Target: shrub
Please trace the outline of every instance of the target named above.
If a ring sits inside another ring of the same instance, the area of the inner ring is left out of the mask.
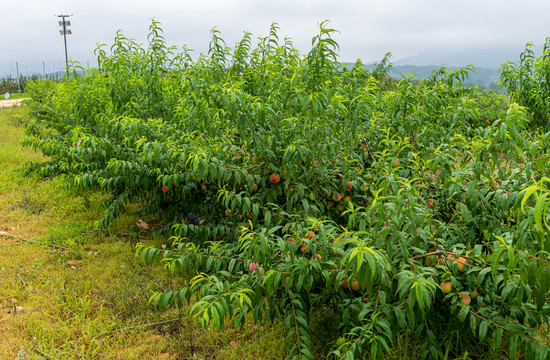
[[[250,33],[231,50],[214,30],[209,52],[192,62],[185,48],[181,53],[165,44],[159,24],[153,21],[147,49],[118,33],[109,55],[102,46],[97,49],[99,67],[80,76],[75,72],[45,97],[45,87],[35,86],[32,106],[37,117],[28,123],[26,143],[53,157],[41,170],[48,174],[68,174],[70,186],[83,190],[100,186],[112,194],[97,225],[105,228],[129,202],[140,203],[142,213],[163,215],[165,224],[157,233],[171,236],[172,243],[160,249],[140,243],[135,254],[148,263],[162,262],[171,272],[193,276],[184,288],[152,295],[151,303],[160,309],[192,303],[191,310],[205,327],[222,328],[230,321],[241,327],[249,314],[256,320],[281,318],[286,329],[290,358],[313,358],[316,350],[310,327],[310,313],[318,311],[335,316],[331,354],[350,359],[366,351],[373,359],[390,352],[394,338],[407,334],[413,337],[423,358],[444,358],[449,351],[458,357],[468,344],[479,342],[495,353],[505,344],[511,358],[519,351],[529,356],[545,357],[548,349],[541,339],[550,309],[545,297],[549,289],[548,235],[540,209],[546,199],[539,188],[525,196],[523,190],[548,174],[548,135],[527,132],[526,109],[513,104],[507,110],[496,96],[460,86],[469,69],[439,70],[428,80],[416,81],[408,74],[388,91],[378,86],[387,58],[374,76],[358,65],[346,72],[337,60],[338,45],[331,37],[334,31],[322,23],[311,52],[303,57],[287,38],[281,43],[276,27],[252,49]],[[441,344],[457,335],[459,348],[449,350]],[[439,285],[450,281],[452,290],[446,295]]]

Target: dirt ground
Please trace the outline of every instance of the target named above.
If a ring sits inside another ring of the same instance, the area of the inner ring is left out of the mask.
[[[10,107],[19,106],[22,101],[27,99],[14,99],[12,100],[0,100],[0,108]]]

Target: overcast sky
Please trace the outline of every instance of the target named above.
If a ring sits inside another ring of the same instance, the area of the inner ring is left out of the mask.
[[[450,52],[468,49],[489,49],[516,48],[520,50],[530,41],[541,45],[550,34],[550,0],[544,0],[388,0],[351,0],[341,1],[313,0],[156,0],[152,1],[136,0],[0,0],[0,23],[2,34],[0,52],[0,78],[7,73],[15,73],[15,66],[18,61],[20,73],[42,72],[44,63],[47,72],[60,69],[64,63],[64,46],[56,14],[73,14],[70,18],[72,34],[67,37],[69,57],[86,65],[95,63],[94,51],[97,43],[111,44],[117,30],[122,30],[126,36],[145,43],[151,17],[161,22],[167,42],[171,45],[186,45],[197,53],[207,51],[210,38],[210,30],[214,27],[220,31],[228,46],[232,46],[241,39],[244,31],[251,32],[255,37],[267,35],[271,23],[276,22],[280,25],[280,37],[289,36],[300,51],[307,53],[311,45],[311,39],[318,31],[318,24],[324,20],[331,20],[330,26],[340,31],[334,37],[340,46],[340,61],[352,61],[361,58],[365,63],[378,60],[387,52],[392,52],[394,61],[425,52]]]

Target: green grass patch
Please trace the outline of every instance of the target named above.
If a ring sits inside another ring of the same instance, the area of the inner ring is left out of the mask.
[[[10,99],[18,99],[27,98],[29,97],[28,93],[24,92],[22,93],[10,93]],[[2,93],[2,100],[4,99]]]

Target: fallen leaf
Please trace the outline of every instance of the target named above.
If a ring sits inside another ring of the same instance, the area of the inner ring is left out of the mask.
[[[148,230],[150,228],[148,224],[142,220],[140,218],[137,223],[135,224],[139,227],[143,229]]]
[[[235,346],[237,344],[236,341],[232,341],[229,343],[231,346]]]
[[[159,355],[159,359],[163,359],[171,357],[170,356],[170,354],[168,353],[162,353]]]
[[[70,266],[76,265],[82,263],[82,260],[74,260],[70,261],[67,261],[67,265],[72,265]]]

